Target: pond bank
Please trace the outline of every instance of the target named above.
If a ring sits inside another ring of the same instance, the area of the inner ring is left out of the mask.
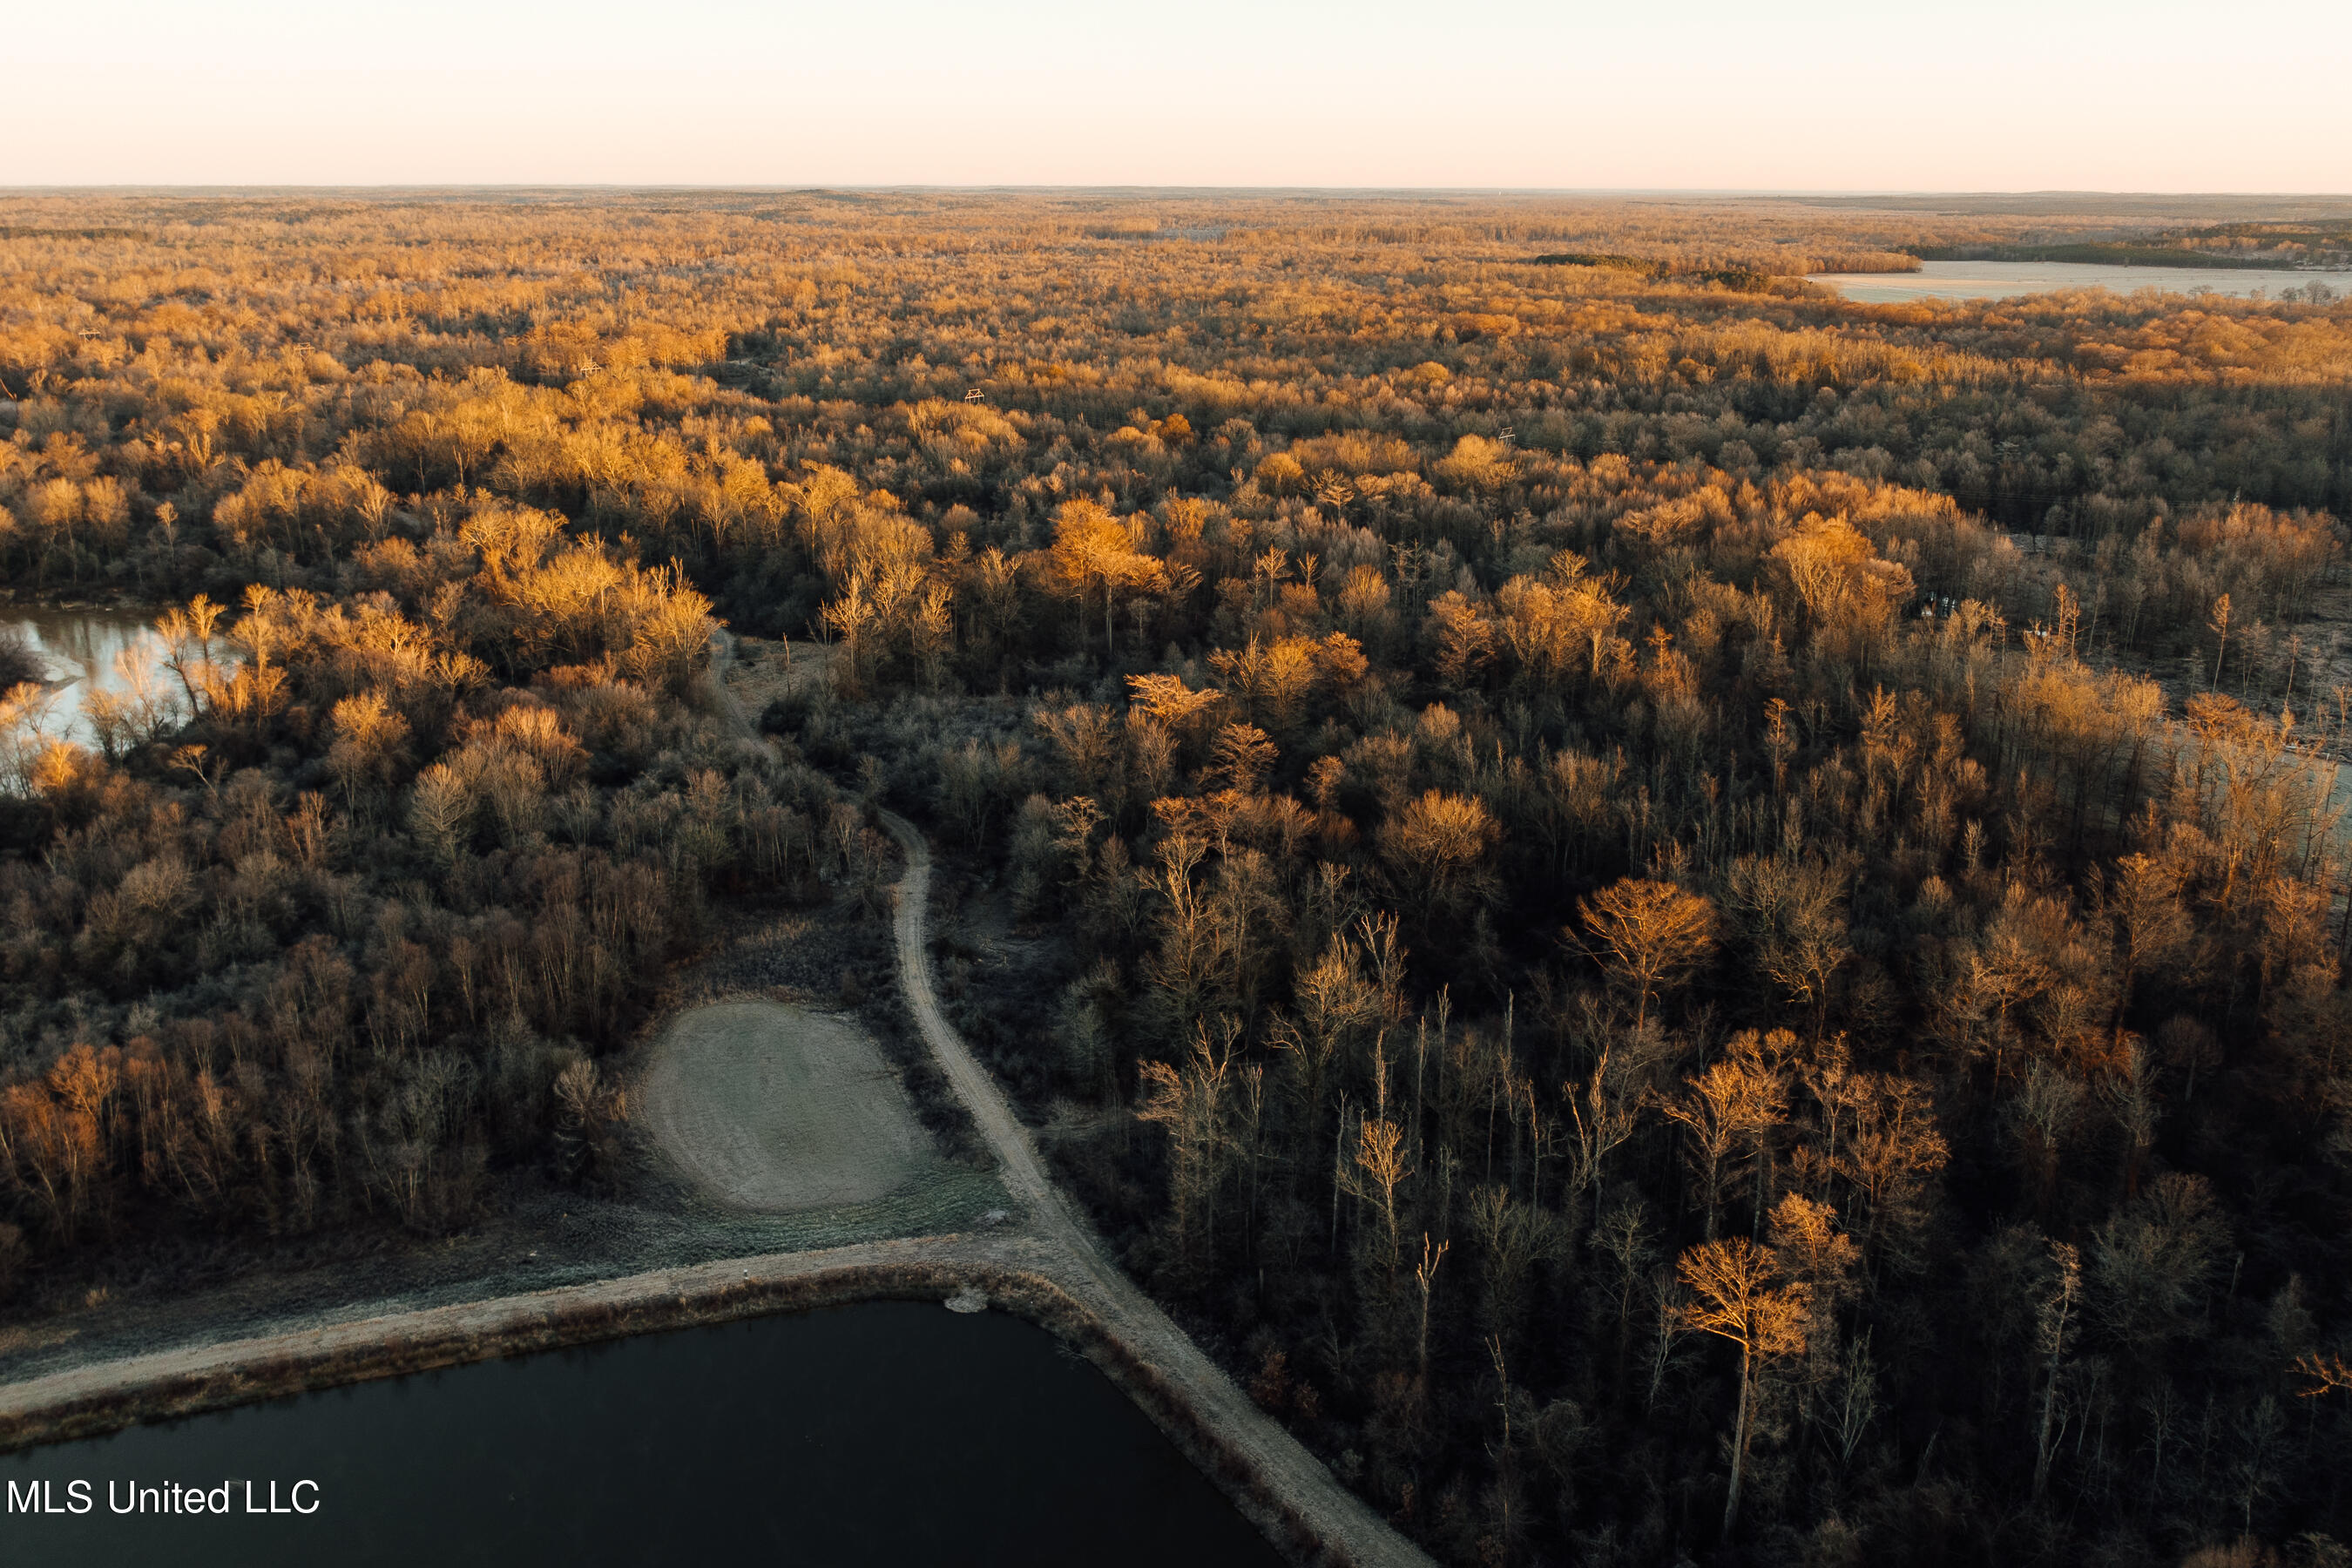
[[[583,1563],[788,1562],[866,1568],[942,1561],[979,1568],[1281,1567],[1281,1555],[1123,1391],[1052,1334],[1012,1312],[955,1313],[923,1300],[864,1302],[675,1329],[332,1389],[0,1458],[0,1481],[71,1499],[78,1482],[95,1504],[87,1513],[8,1521],[11,1568],[79,1568],[97,1560],[170,1562],[184,1568],[404,1568],[422,1561],[485,1568],[573,1568]],[[139,1488],[204,1488],[229,1517],[138,1516]]]
[[[162,1352],[59,1372],[0,1388],[0,1451],[101,1435],[125,1427],[356,1383],[675,1329],[869,1300],[946,1300],[967,1289],[1054,1333],[1087,1357],[1142,1407],[1154,1423],[1292,1563],[1340,1564],[1355,1560],[1319,1538],[1306,1518],[1276,1492],[1246,1455],[1223,1437],[1161,1371],[1127,1347],[1079,1299],[1051,1278],[1055,1250],[1024,1237],[944,1237],[728,1260],[517,1296],[380,1317],[275,1336]]]

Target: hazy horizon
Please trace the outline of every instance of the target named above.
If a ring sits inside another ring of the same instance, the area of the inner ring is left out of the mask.
[[[238,192],[509,193],[568,192],[740,194],[757,195],[821,191],[861,194],[1083,195],[1210,198],[1228,195],[1422,199],[1433,197],[1637,199],[1650,197],[1783,200],[1832,199],[1847,202],[1870,198],[1958,200],[2084,199],[2097,201],[2304,201],[2352,204],[2352,188],[2259,191],[1928,187],[1822,187],[1612,186],[1196,184],[873,181],[518,181],[454,179],[435,181],[193,181],[34,182],[0,184],[0,194],[103,194]]]
[[[100,26],[63,8],[20,17],[9,44],[17,124],[42,127],[0,153],[0,185],[645,185],[981,188],[1077,186],[1701,194],[2067,191],[2226,194],[2345,191],[2352,173],[2334,73],[2352,48],[2352,19],[2316,0],[2257,0],[2218,27],[2202,7],[2087,0],[2051,8],[2002,0],[1954,23],[1839,0],[1767,14],[1697,0],[1664,26],[1610,9],[1499,4],[1441,12],[1391,4],[1251,7],[1217,0],[1172,18],[1035,0],[980,11],[919,0],[857,8],[688,0],[654,16],[611,3],[406,1],[358,13],[267,0],[131,0]]]

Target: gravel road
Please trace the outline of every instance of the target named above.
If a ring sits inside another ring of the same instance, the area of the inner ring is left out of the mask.
[[[1009,1193],[1029,1208],[1031,1229],[1052,1247],[1039,1271],[1083,1301],[1133,1355],[1155,1368],[1184,1394],[1198,1414],[1252,1464],[1263,1480],[1303,1516],[1324,1542],[1359,1564],[1431,1564],[1433,1561],[1341,1485],[1326,1467],[1252,1401],[1109,1258],[1089,1225],[1046,1176],[1029,1133],[938,1006],[924,939],[930,867],[928,845],[910,823],[886,812],[882,820],[907,853],[908,869],[897,890],[896,927],[902,986],[927,1043],[1001,1161],[1000,1177]]]
[[[1357,1564],[1431,1565],[1432,1560],[1338,1481],[1326,1466],[1253,1402],[1117,1265],[1084,1217],[1049,1179],[1030,1136],[1000,1089],[943,1015],[937,1000],[926,944],[931,857],[923,836],[906,819],[884,811],[882,820],[907,857],[907,869],[896,890],[895,929],[902,991],[928,1046],[1000,1162],[1000,1181],[1027,1210],[1031,1234],[1049,1245],[1036,1268],[1087,1305],[1128,1351],[1165,1376],[1227,1444],[1243,1454],[1267,1485],[1302,1515],[1328,1546]],[[755,732],[727,685],[732,638],[723,631],[713,637],[711,682],[726,713],[743,734]]]

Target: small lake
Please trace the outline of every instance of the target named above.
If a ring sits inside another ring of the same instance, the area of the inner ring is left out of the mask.
[[[2322,282],[2340,298],[2352,292],[2352,272],[2118,266],[2057,262],[1985,261],[1925,261],[1919,272],[1891,274],[1819,274],[1808,280],[1831,286],[1857,301],[1895,302],[1922,299],[1971,300],[2005,298],[2064,289],[2103,288],[2123,293],[2151,288],[2184,295],[2200,290],[2250,298],[2259,290],[2274,299],[2284,290]]]
[[[94,1506],[87,1514],[0,1515],[9,1568],[110,1563],[258,1568],[272,1564],[479,1564],[515,1568],[720,1563],[803,1565],[1277,1565],[1280,1560],[1256,1531],[1114,1384],[1042,1329],[998,1311],[963,1316],[927,1303],[879,1302],[665,1333],[336,1389],[0,1458],[0,1498],[44,1479],[62,1508],[72,1479],[86,1479]],[[231,1487],[228,1516],[110,1512],[138,1486]],[[247,1480],[258,1510],[275,1495],[282,1512],[244,1513]]]
[[[89,744],[95,742],[83,705],[93,691],[108,691],[119,697],[131,695],[142,660],[150,662],[147,674],[158,692],[177,696],[176,685],[159,662],[167,650],[163,639],[153,631],[149,616],[135,612],[0,609],[0,635],[14,633],[46,664],[47,679],[54,684],[38,726],[45,736]]]

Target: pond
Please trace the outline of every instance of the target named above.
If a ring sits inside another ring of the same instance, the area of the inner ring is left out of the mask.
[[[117,1562],[203,1565],[481,1563],[510,1568],[734,1562],[792,1564],[1278,1564],[1264,1538],[1102,1373],[1038,1327],[996,1311],[965,1316],[926,1303],[880,1302],[674,1331],[322,1392],[0,1458],[0,1503],[26,1501],[37,1480],[61,1510],[86,1481],[87,1513],[0,1514],[9,1568]],[[113,1513],[135,1485],[165,1500],[168,1487],[226,1489],[229,1514]]]
[[[1895,302],[1931,298],[1955,300],[2005,298],[2063,289],[2103,288],[2124,293],[2148,288],[2186,295],[2201,289],[2249,298],[2259,291],[2273,299],[2288,289],[2302,289],[2319,282],[2340,298],[2352,290],[2352,272],[2142,267],[2075,263],[1976,260],[1925,262],[1918,272],[1888,274],[1817,274],[1808,280],[1830,285],[1850,300],[1873,302]]]
[[[144,689],[159,701],[176,701],[177,685],[160,664],[167,647],[152,627],[152,617],[138,611],[0,609],[0,637],[17,637],[44,663],[50,689],[34,719],[42,736],[91,745],[96,741],[87,705],[93,693],[104,692],[122,700],[136,700]]]

